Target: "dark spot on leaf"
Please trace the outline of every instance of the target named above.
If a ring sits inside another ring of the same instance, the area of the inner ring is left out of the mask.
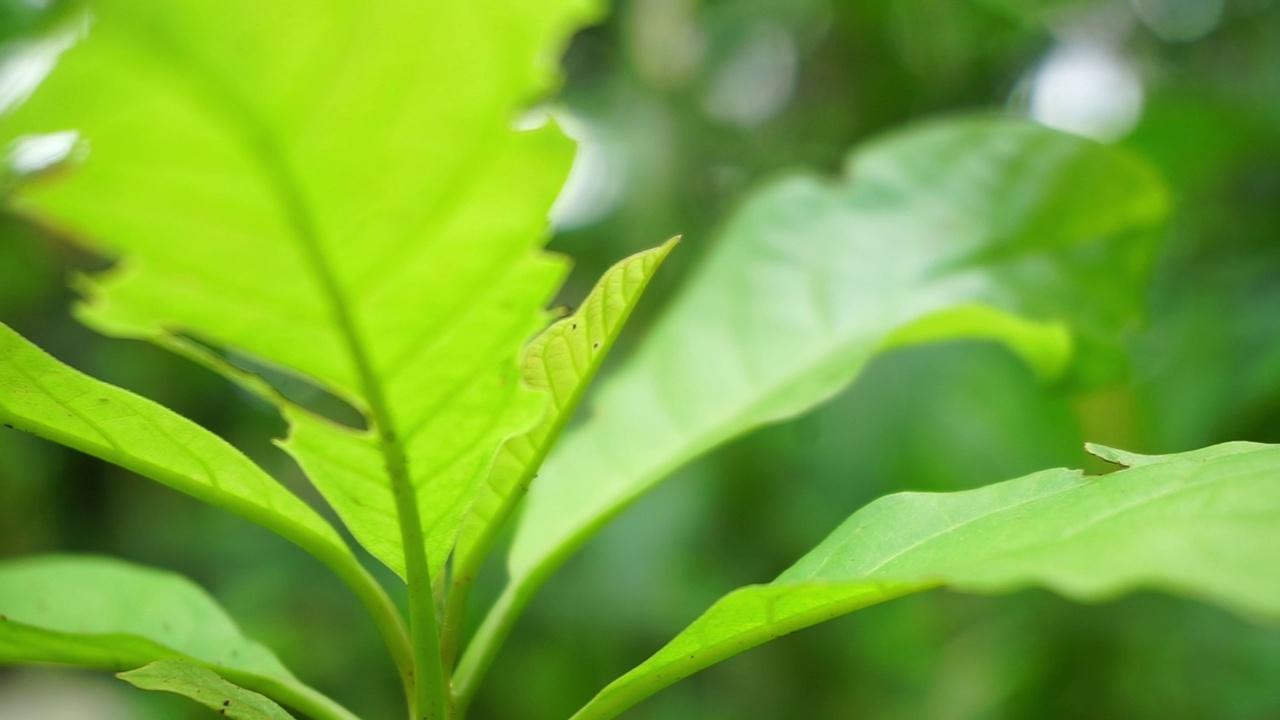
[[[576,330],[578,326],[578,325],[576,322],[571,324],[571,330]]]
[[[8,429],[13,430],[14,426],[10,424],[6,423],[3,426]]]
[[[230,699],[224,699],[224,700],[222,704],[224,708],[225,707],[229,706],[231,702]]]
[[[218,710],[219,714],[224,715],[226,714],[226,709],[225,707]]]
[[[592,347],[594,348],[592,349],[598,349],[601,347],[601,343],[598,341],[593,343]]]
[[[8,619],[6,615],[2,614],[0,614],[0,621],[7,621]]]

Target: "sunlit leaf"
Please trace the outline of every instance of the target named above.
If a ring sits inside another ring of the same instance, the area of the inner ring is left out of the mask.
[[[529,387],[548,393],[552,401],[550,410],[540,423],[526,433],[507,441],[498,455],[484,487],[476,498],[460,533],[455,559],[455,571],[462,567],[474,572],[499,525],[509,514],[513,503],[518,500],[576,407],[655,272],[678,241],[672,240],[660,247],[634,255],[619,262],[606,272],[576,312],[552,325],[529,344],[522,357],[522,378]]]
[[[80,373],[60,363],[0,323],[0,422],[11,428],[28,431],[108,461],[254,521],[328,558],[336,554],[350,559],[350,551],[333,528],[315,512],[232,446],[203,428],[156,403]]]
[[[118,671],[134,669],[159,660],[183,659],[198,663],[240,685],[318,717],[355,719],[353,715],[295,678],[266,647],[244,637],[233,621],[208,594],[184,577],[107,558],[69,556],[45,556],[0,562],[0,663],[44,663]]]
[[[515,132],[517,114],[555,81],[555,55],[570,31],[594,10],[591,0],[552,0],[538,3],[250,2],[141,3],[105,0],[96,3],[88,39],[70,51],[39,93],[5,127],[7,134],[77,128],[88,145],[88,160],[67,178],[25,189],[16,206],[123,259],[115,270],[94,280],[83,317],[100,330],[195,349],[193,339],[242,352],[304,375],[361,410],[370,429],[347,428],[293,407],[285,408],[293,430],[286,444],[361,542],[398,573],[406,569],[395,488],[415,502],[432,567],[444,563],[462,515],[503,439],[536,421],[542,401],[517,383],[516,353],[543,322],[542,308],[562,277],[565,263],[541,252],[546,214],[567,172],[573,146],[555,126]]]
[[[1049,377],[1062,371],[1072,344],[1086,351],[1085,375],[1105,363],[1107,342],[1113,344],[1133,315],[1151,248],[1150,232],[1167,213],[1163,186],[1145,166],[1126,153],[1020,121],[994,118],[964,118],[937,122],[891,135],[854,153],[840,183],[805,176],[784,179],[757,192],[729,222],[718,244],[635,356],[602,386],[588,421],[570,433],[550,456],[533,488],[510,558],[511,582],[501,604],[518,608],[561,561],[610,518],[685,462],[754,427],[804,412],[846,387],[877,352],[902,344],[958,337],[1001,339]],[[481,631],[500,634],[509,614],[492,616]]]
[[[1276,570],[1280,538],[1280,446],[1232,443],[1183,454],[1145,457],[1099,448],[1105,458],[1144,457],[1139,466],[1100,477],[1085,477],[1080,471],[1055,469],[971,491],[947,494],[906,493],[882,498],[852,516],[816,548],[768,585],[746,587],[727,595],[654,656],[606,688],[575,718],[608,718],[658,690],[709,665],[774,638],[866,606],[931,587],[943,586],[966,592],[996,594],[1040,585],[1081,601],[1104,601],[1137,589],[1158,589],[1213,602],[1252,616],[1280,620],[1280,574]]]
[[[213,672],[198,665],[184,660],[162,660],[128,672],[118,673],[117,677],[141,689],[179,694],[189,698],[233,720],[294,720],[292,716],[277,704],[264,696],[234,685]]]

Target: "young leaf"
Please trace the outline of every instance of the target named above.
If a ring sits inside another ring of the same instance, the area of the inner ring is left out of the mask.
[[[914,128],[873,143],[852,155],[845,178],[839,184],[809,177],[787,178],[756,193],[727,225],[717,247],[634,356],[600,389],[592,418],[568,434],[548,459],[530,493],[510,557],[511,582],[480,634],[499,638],[539,584],[592,533],[678,466],[757,425],[800,414],[846,387],[877,352],[899,344],[956,337],[987,337],[1006,341],[1048,376],[1061,370],[1070,344],[1063,323],[1076,330],[1077,346],[1097,347],[1126,323],[1147,260],[1146,235],[1167,211],[1164,189],[1150,170],[1125,153],[1024,122],[986,117],[948,120]],[[464,677],[483,670],[494,645],[490,641],[463,660]],[[1120,288],[1097,288],[1099,275]]]
[[[1148,463],[1101,477],[1085,477],[1078,470],[1050,470],[971,491],[947,494],[905,493],[882,498],[852,516],[816,548],[768,585],[744,587],[724,597],[654,656],[611,684],[574,717],[580,720],[612,717],[654,692],[712,664],[770,639],[885,600],[936,586],[983,594],[1005,593],[1039,585],[1080,601],[1103,601],[1141,588],[1157,589],[1213,602],[1252,616],[1280,620],[1280,573],[1275,572],[1280,546],[1280,446],[1233,442],[1196,452],[1147,458]]]
[[[292,716],[267,697],[232,684],[213,672],[189,661],[179,660],[162,660],[128,672],[118,673],[117,677],[141,689],[175,693],[189,698],[233,720],[295,720]]]
[[[186,659],[211,669],[241,686],[271,697],[321,720],[356,720],[351,713],[295,678],[266,647],[244,637],[233,621],[208,594],[184,577],[107,558],[67,556],[46,556],[0,562],[0,663],[47,663],[117,671],[133,669],[159,660]]]
[[[449,611],[462,612],[466,590],[503,524],[524,494],[548,450],[557,439],[651,279],[679,239],[672,239],[662,246],[633,255],[615,264],[606,272],[576,312],[550,326],[526,347],[522,359],[522,378],[527,386],[549,394],[552,406],[540,423],[525,433],[503,444],[481,492],[477,495],[463,524],[454,558],[453,573],[454,596],[450,598]],[[445,627],[458,628],[460,617]]]
[[[97,1],[87,40],[71,50],[32,100],[4,125],[8,135],[76,127],[87,142],[88,160],[63,181],[25,188],[16,207],[122,258],[116,270],[92,280],[83,318],[102,331],[197,349],[187,337],[240,351],[310,378],[365,413],[369,430],[344,427],[289,407],[292,434],[286,444],[364,546],[404,576],[407,552],[423,554],[437,571],[451,550],[459,522],[502,440],[536,422],[543,400],[518,384],[516,353],[543,322],[542,307],[562,277],[565,263],[540,252],[548,212],[572,161],[572,145],[554,125],[520,132],[511,129],[518,113],[556,80],[555,52],[573,29],[595,11],[594,0],[477,3],[424,3],[408,0],[146,3]]]
[[[659,247],[633,255],[617,263],[606,272],[576,312],[550,326],[525,348],[522,358],[522,379],[529,387],[548,393],[552,406],[541,421],[527,432],[505,442],[489,473],[486,485],[474,501],[460,534],[455,561],[471,567],[479,560],[472,555],[481,543],[480,536],[489,532],[496,519],[505,518],[514,494],[527,484],[574,410],[654,274],[679,240],[673,239]]]

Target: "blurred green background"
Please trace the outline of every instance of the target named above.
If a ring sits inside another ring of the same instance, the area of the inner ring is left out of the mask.
[[[573,305],[612,261],[679,233],[685,236],[615,352],[623,355],[698,260],[744,195],[784,170],[805,166],[833,174],[850,147],[882,131],[924,118],[971,110],[1004,112],[1131,148],[1160,169],[1176,205],[1146,294],[1144,318],[1123,337],[1128,373],[1088,391],[1043,384],[1006,349],[981,342],[951,343],[885,354],[851,389],[806,417],[753,433],[687,468],[611,526],[552,581],[514,633],[474,711],[475,718],[562,719],[611,679],[641,660],[726,590],[773,577],[861,504],[890,491],[964,489],[1054,466],[1087,464],[1085,439],[1143,452],[1181,451],[1225,440],[1280,442],[1280,4],[1270,0],[875,0],[624,0],[603,24],[579,34],[566,55],[567,80],[553,110],[581,144],[579,159],[556,211],[554,248],[577,261],[562,301]],[[1280,632],[1189,602],[1147,594],[1096,607],[1077,606],[1040,591],[996,600],[937,593],[892,602],[772,643],[686,681],[634,709],[627,718],[1027,718],[1280,719]],[[400,716],[395,675],[356,600],[314,560],[262,529],[90,458],[8,431],[0,433],[0,558],[50,551],[106,553],[184,572],[211,590],[254,637],[275,647],[289,666],[371,720]],[[103,263],[16,217],[0,217],[0,319],[73,366],[162,402],[223,435],[309,499],[316,495],[271,440],[285,429],[275,414],[211,374],[151,346],[97,337],[71,319],[67,276]],[[100,675],[0,669],[0,720],[209,717],[180,699],[146,695]],[[12,102],[15,58],[55,11],[43,2],[0,2],[0,102]]]

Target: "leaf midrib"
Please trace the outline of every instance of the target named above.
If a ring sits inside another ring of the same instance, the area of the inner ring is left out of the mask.
[[[267,123],[260,119],[250,103],[244,100],[214,72],[199,62],[159,29],[134,22],[129,27],[146,35],[138,46],[159,56],[160,66],[170,69],[169,76],[179,84],[187,87],[205,100],[207,108],[223,119],[230,134],[241,139],[262,179],[284,212],[284,219],[328,305],[332,321],[354,367],[357,383],[375,427],[386,470],[394,486],[401,481],[411,489],[404,450],[398,439],[382,385],[377,379],[370,357],[346,298],[323,248],[318,228],[290,163]],[[412,504],[415,517],[417,504]],[[173,71],[180,66],[184,71]]]
[[[399,440],[386,398],[348,303],[322,245],[318,229],[296,175],[270,127],[236,91],[221,81],[218,75],[186,53],[161,30],[139,24],[130,25],[148,35],[139,47],[174,61],[165,65],[171,78],[204,97],[215,115],[223,119],[230,134],[241,139],[268,189],[283,209],[284,219],[320,289],[353,367],[373,425],[396,507],[410,597],[410,624],[414,635],[413,650],[419,688],[418,705],[443,699],[437,688],[439,669],[433,600],[430,594],[431,582],[422,526],[404,447]],[[419,712],[431,712],[429,707],[418,707]],[[172,71],[181,66],[185,72]],[[420,597],[425,588],[427,598]]]

